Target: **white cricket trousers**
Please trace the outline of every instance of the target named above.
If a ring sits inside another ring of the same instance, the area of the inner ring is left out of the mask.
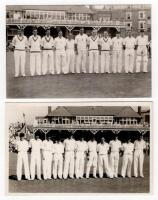
[[[126,49],[125,52],[125,73],[131,72],[132,73],[133,73],[134,67],[135,52],[135,50],[133,49]]]
[[[54,180],[55,179],[56,179],[58,175],[58,178],[62,179],[63,171],[63,155],[60,153],[55,153],[54,156],[53,173]]]
[[[144,154],[143,150],[135,150],[134,155],[134,176],[137,177],[138,177],[138,170],[139,172],[141,177],[143,177],[143,168],[144,158]]]
[[[84,152],[76,152],[76,156],[75,169],[75,173],[77,180],[79,178],[83,178],[84,172],[84,163],[85,159],[84,161],[85,157]]]
[[[52,152],[48,151],[44,151],[43,154],[44,158],[43,163],[43,175],[44,179],[50,179],[51,177],[51,173],[52,169],[51,171],[52,165]]]
[[[66,63],[66,54],[65,50],[56,50],[56,72],[57,74],[64,73],[64,74],[68,73],[68,69]]]
[[[41,154],[39,153],[32,152],[31,155],[31,161],[30,165],[31,179],[34,180],[35,178],[35,174],[36,168],[37,166],[37,178],[40,179],[41,179]]]
[[[122,177],[125,177],[126,175],[126,171],[127,173],[127,175],[130,179],[131,175],[131,170],[133,159],[133,155],[131,154],[125,154],[124,156],[123,154],[122,163],[122,168],[121,173]]]
[[[116,177],[117,179],[118,175],[118,171],[119,159],[119,152],[111,152],[110,157],[110,161],[111,171],[113,175],[113,177]]]
[[[36,75],[34,74],[41,75],[41,53],[39,52],[30,52],[30,70],[31,76],[32,76]]]
[[[19,76],[20,72],[20,67],[21,69],[21,73],[23,77],[25,74],[25,65],[26,53],[24,49],[24,51],[16,50],[14,52],[15,69],[15,76]]]
[[[89,53],[89,73],[94,73],[92,72],[99,73],[98,64],[99,53],[98,50],[90,50]]]
[[[74,73],[75,71],[74,72],[75,66],[74,67],[75,59],[75,54],[74,50],[70,49],[67,49],[66,52],[66,58],[67,70],[68,74],[70,71],[70,73]]]
[[[104,170],[105,170],[107,177],[113,178],[112,174],[110,170],[108,158],[108,155],[106,154],[99,154],[98,161],[99,176],[101,178],[103,178],[103,174]]]
[[[43,56],[42,60],[43,58],[42,63],[42,74],[44,75],[48,72],[52,74],[54,74],[54,70],[55,72],[54,67],[54,54],[53,50],[43,50]]]
[[[112,72],[115,73],[117,72],[120,73],[122,72],[122,50],[113,50],[113,57],[112,68]]]
[[[76,72],[78,73],[82,73],[80,72],[86,73],[86,62],[87,54],[87,50],[80,50],[79,48],[78,53],[76,60]]]
[[[18,152],[17,159],[17,179],[20,180],[21,180],[22,176],[22,166],[24,165],[25,178],[28,179],[30,179],[29,165],[28,162],[28,156],[27,152]]]
[[[140,72],[141,61],[143,64],[143,72],[147,72],[148,70],[147,71],[148,60],[147,47],[145,46],[138,46],[137,52],[136,65],[136,71],[137,73]]]
[[[110,55],[109,51],[101,51],[101,73],[107,73],[105,72],[110,73]]]
[[[96,177],[97,165],[97,153],[95,152],[90,152],[89,155],[89,159],[87,163],[86,178],[89,178],[90,170],[92,166],[93,168],[93,177]]]
[[[69,173],[70,178],[74,178],[74,152],[72,151],[67,151],[66,153],[65,151],[65,156],[64,167],[63,178],[66,179],[67,179]]]

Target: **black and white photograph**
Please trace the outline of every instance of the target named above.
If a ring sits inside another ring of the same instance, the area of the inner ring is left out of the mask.
[[[129,102],[115,102],[102,105],[88,104],[84,105],[75,104],[63,105],[48,103],[6,103],[6,127],[8,159],[8,172],[6,176],[8,184],[8,194],[36,193],[64,193],[95,193],[143,193],[150,194],[152,186],[151,183],[152,173],[150,173],[152,168],[151,164],[152,152],[152,136],[151,132],[152,122],[152,103],[148,102],[137,102],[133,103]]]
[[[124,98],[151,97],[151,61],[152,55],[151,40],[151,4],[107,4],[103,5],[6,5],[6,94],[7,98]]]

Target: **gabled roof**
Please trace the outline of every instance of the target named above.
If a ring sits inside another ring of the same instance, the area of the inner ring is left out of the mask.
[[[25,10],[33,10],[50,11],[64,11],[72,13],[93,13],[93,11],[87,7],[83,5],[8,5],[7,7],[6,5],[6,10],[22,11]]]
[[[139,117],[141,116],[130,107],[123,107],[125,108],[121,110],[121,112],[116,116],[121,117]]]
[[[124,106],[94,106],[96,107],[90,106],[82,106],[78,107],[57,107],[55,110],[48,114],[48,116],[84,116],[107,116],[124,117],[133,117],[140,118],[141,116],[130,107]]]
[[[58,107],[53,111],[50,112],[50,114],[49,112],[47,116],[49,117],[50,116],[74,116],[64,107]]]

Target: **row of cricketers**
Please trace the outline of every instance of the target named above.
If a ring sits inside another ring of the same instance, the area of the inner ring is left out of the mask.
[[[143,173],[144,151],[146,148],[146,143],[143,139],[143,136],[140,136],[133,144],[129,137],[126,143],[121,143],[121,142],[116,135],[114,139],[107,143],[104,137],[101,138],[100,143],[97,143],[95,139],[93,138],[87,142],[86,142],[82,136],[77,142],[72,135],[63,141],[57,139],[53,142],[49,136],[43,142],[36,134],[35,139],[31,139],[29,142],[24,138],[24,134],[22,132],[20,135],[20,140],[16,142],[16,148],[18,152],[17,161],[17,180],[21,181],[22,175],[22,167],[24,163],[25,178],[29,180],[35,180],[35,172],[37,167],[37,179],[41,180],[41,162],[42,164],[43,172],[43,176],[44,180],[52,178],[52,173],[54,179],[61,178],[67,179],[68,177],[72,179],[76,177],[78,179],[84,177],[84,170],[86,167],[86,178],[89,178],[90,174],[90,170],[93,169],[93,177],[97,179],[97,169],[100,177],[102,179],[105,172],[108,178],[118,178],[118,171],[120,152],[121,150],[123,153],[121,175],[124,179],[127,174],[127,177],[131,178],[131,171],[133,160],[134,162],[134,176],[137,177],[139,176],[143,178],[144,177]],[[31,149],[30,169],[29,167],[28,156],[28,151],[30,147]],[[85,161],[87,158],[87,163],[85,167]]]
[[[123,72],[123,64],[125,65],[125,73],[134,73],[134,68],[135,56],[136,58],[136,72],[141,72],[139,71],[147,72],[148,60],[148,36],[144,34],[143,29],[140,34],[137,38],[134,38],[131,31],[128,31],[128,36],[123,39],[120,35],[119,31],[114,38],[110,38],[107,31],[104,32],[103,37],[99,38],[96,30],[92,30],[92,34],[89,38],[84,32],[85,29],[81,28],[78,35],[73,40],[73,36],[71,33],[68,35],[68,39],[64,38],[62,31],[59,31],[58,36],[54,40],[50,34],[50,30],[46,30],[46,35],[42,39],[37,33],[37,29],[33,29],[33,35],[27,39],[24,35],[23,30],[18,30],[18,34],[14,37],[11,44],[11,48],[14,49],[15,71],[15,77],[18,77],[20,74],[20,67],[21,69],[21,75],[25,77],[25,69],[26,51],[30,51],[30,72],[31,76],[38,75],[52,74],[56,74],[79,73],[108,73],[112,72],[115,73],[119,73]],[[125,58],[123,63],[123,50],[125,50]],[[112,69],[110,69],[110,59],[112,59]],[[88,62],[89,64],[87,68],[87,58],[89,57]],[[143,70],[141,70],[141,63],[143,66]],[[100,69],[99,66],[99,61],[100,63]]]

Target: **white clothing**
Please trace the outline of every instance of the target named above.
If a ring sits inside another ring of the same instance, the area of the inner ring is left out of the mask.
[[[143,72],[147,72],[148,56],[147,46],[148,44],[148,36],[146,35],[142,36],[144,37],[138,36],[136,39],[136,43],[138,46],[137,51],[136,66],[136,72],[140,72],[141,61],[143,64]]]
[[[122,168],[121,173],[122,177],[125,177],[126,173],[127,170],[127,176],[130,177],[131,177],[131,170],[133,159],[134,144],[130,142],[131,143],[125,143],[122,145],[122,149],[124,153],[123,155],[122,162]]]
[[[134,176],[137,177],[138,177],[138,170],[139,172],[141,177],[144,177],[143,172],[143,166],[144,158],[144,154],[143,150],[146,149],[146,144],[144,140],[138,141],[137,139],[134,143],[134,151],[135,149],[134,154]],[[139,165],[139,171],[138,168],[138,163]]]
[[[119,37],[120,38],[115,37],[112,39],[113,49],[113,56],[112,69],[113,73],[119,72],[120,74],[122,71],[122,52],[123,42],[123,38]]]
[[[52,37],[50,35],[49,37],[45,36],[42,39],[43,54],[42,67],[42,72],[44,76],[49,70],[49,73],[54,74],[54,52],[52,47],[54,46],[54,41]]]
[[[35,139],[31,139],[30,141],[31,153],[31,161],[30,165],[31,179],[34,180],[35,178],[35,170],[37,166],[37,178],[40,179],[41,179],[41,157],[42,141],[40,139],[36,140]]]
[[[54,154],[54,160],[53,171],[53,175],[54,179],[56,179],[58,175],[58,178],[62,179],[63,171],[63,156],[64,150],[64,146],[61,142],[59,143],[55,143],[54,146],[53,150]]]
[[[95,141],[90,141],[87,143],[88,147],[89,155],[89,159],[87,163],[86,178],[89,178],[89,175],[91,167],[93,166],[93,176],[96,177],[97,163],[97,142]]]
[[[123,42],[123,43],[125,46],[125,73],[131,72],[132,73],[133,73],[134,63],[135,53],[134,48],[136,44],[136,39],[133,37],[126,37]]]
[[[64,171],[63,175],[64,179],[67,179],[69,173],[70,178],[73,178],[74,176],[74,155],[75,147],[76,143],[75,145],[75,140],[73,139],[67,139],[64,141],[65,151],[65,156],[64,167]]]
[[[54,45],[56,49],[56,70],[57,74],[59,74],[63,72],[64,74],[68,73],[68,70],[66,64],[66,50],[65,52],[66,44],[66,39],[63,37],[60,38],[59,37],[55,38],[55,40]]]
[[[108,156],[109,145],[108,143],[104,143],[104,144],[99,143],[97,146],[98,156],[98,160],[99,176],[101,178],[103,178],[103,173],[105,168],[105,171],[108,177],[112,178],[113,177],[111,172],[110,169],[109,165]]]
[[[32,35],[32,36],[29,37],[30,54],[30,70],[31,76],[34,76],[36,72],[37,75],[41,75],[41,52],[40,54],[41,50],[41,38],[38,34],[36,37]]]
[[[85,153],[88,149],[87,144],[85,141],[76,141],[76,148],[75,146],[76,151],[76,155],[75,168],[75,174],[77,179],[80,178],[82,178],[84,174],[84,165]]]
[[[43,176],[45,180],[47,179],[51,179],[51,175],[52,161],[53,144],[53,142],[52,141],[44,140],[42,145],[43,153],[43,159],[44,157],[43,164]]]
[[[116,140],[111,140],[113,141],[110,141],[109,145],[111,149],[110,158],[110,164],[112,173],[114,177],[118,177],[118,172],[119,156],[119,151],[121,147],[121,142],[118,140],[114,141]]]
[[[76,60],[76,72],[79,73],[82,71],[82,72],[86,73],[86,65],[87,49],[87,42],[88,36],[86,34],[80,35],[82,34],[78,34],[75,38],[75,44],[77,45],[77,49],[78,53]]]
[[[25,50],[28,46],[28,41],[26,37],[26,36],[19,37],[21,36],[18,35],[14,36],[14,37],[12,41],[12,45],[15,47],[14,54],[15,70],[15,77],[19,76],[20,72],[20,68],[21,68],[21,72],[22,76],[25,76],[25,64],[26,54]]]
[[[74,66],[75,58],[75,54],[74,47],[75,43],[74,39],[70,39],[72,40],[66,40],[66,60],[67,68],[68,72],[74,73],[75,71],[74,72],[75,67]]]
[[[109,38],[102,37],[104,38],[101,38],[99,44],[100,42],[101,50],[101,73],[106,73],[104,72],[110,73],[110,49],[112,45],[112,41],[111,38],[107,37]]]
[[[25,140],[22,141],[20,140],[16,142],[16,148],[18,152],[17,159],[17,179],[20,180],[21,180],[22,176],[22,165],[24,165],[25,178],[28,179],[30,179],[29,165],[28,160],[28,156],[27,152],[29,148],[29,145],[27,141]]]

